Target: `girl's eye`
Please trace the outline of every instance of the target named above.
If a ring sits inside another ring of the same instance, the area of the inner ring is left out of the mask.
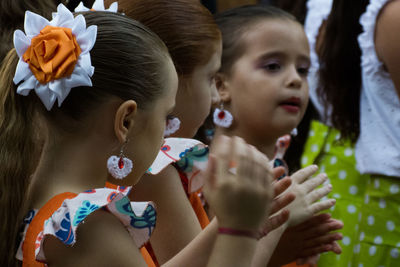
[[[268,71],[273,72],[279,71],[281,69],[281,65],[278,63],[270,63],[265,65],[262,67]]]
[[[298,68],[298,70],[297,70],[299,74],[303,76],[307,76],[309,72],[309,68],[307,67],[300,67],[302,68]]]

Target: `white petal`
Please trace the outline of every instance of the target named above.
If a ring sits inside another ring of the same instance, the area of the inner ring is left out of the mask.
[[[41,100],[42,102],[45,106],[47,110],[51,110],[52,107],[56,99],[56,97],[53,92],[49,90],[48,85],[49,84],[44,85],[39,83],[36,87],[35,90],[36,93]]]
[[[13,82],[16,84],[20,83],[23,79],[24,80],[31,75],[33,75],[30,69],[29,68],[29,64],[28,64],[21,59],[20,59],[17,65],[16,71],[13,80]]]
[[[26,35],[30,38],[32,38],[40,33],[40,32],[45,26],[50,25],[49,21],[43,17],[39,15],[29,11],[26,11],[25,15],[24,28]]]
[[[82,15],[78,15],[77,18],[76,16],[71,27],[73,35],[78,36],[82,33],[85,32],[86,28],[86,23],[85,19]]]
[[[84,54],[90,51],[93,47],[95,43],[97,35],[97,26],[93,25],[91,26],[89,26],[85,32],[78,35],[76,35],[76,39],[82,51],[81,53]]]
[[[109,7],[107,10],[108,11],[117,13],[118,11],[118,4],[117,2],[113,2]]]
[[[90,9],[84,6],[83,2],[80,2],[78,6],[76,7],[74,11],[77,12],[85,12],[90,10]]]
[[[19,85],[17,89],[17,93],[24,96],[27,96],[32,89],[35,88],[36,83],[38,83],[38,82],[35,76],[33,75],[26,80],[20,85]]]
[[[76,67],[74,71],[69,78],[65,78],[64,82],[66,87],[75,88],[73,87],[84,86],[92,86],[92,83],[90,77],[86,74],[85,73],[83,69],[79,67]]]
[[[72,24],[74,17],[72,13],[62,4],[59,4],[57,8],[57,14],[55,18],[50,22],[52,26],[62,27],[66,27],[70,28]]]
[[[30,45],[31,43],[31,39],[30,39],[20,30],[15,30],[13,40],[14,46],[19,57],[22,57]]]
[[[104,1],[102,0],[96,0],[93,5],[92,8],[93,9],[96,11],[104,11],[105,9],[104,5]]]
[[[48,85],[49,90],[55,95],[57,99],[58,99],[64,100],[67,95],[68,95],[69,91],[69,89],[67,93],[67,87],[66,89],[63,85],[62,79],[58,80],[54,80],[49,82]]]
[[[77,67],[81,67],[90,77],[92,76],[94,72],[94,68],[91,64],[91,58],[89,53],[87,53],[83,55],[81,54],[78,61],[77,66]]]

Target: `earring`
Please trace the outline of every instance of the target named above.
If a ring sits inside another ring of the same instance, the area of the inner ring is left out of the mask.
[[[177,131],[180,127],[181,121],[176,117],[170,116],[167,120],[166,126],[164,132],[164,137],[165,137],[169,136]]]
[[[216,108],[213,114],[213,120],[214,124],[221,127],[228,128],[232,125],[233,117],[231,113],[223,108],[223,103],[221,103],[220,109],[218,108]]]
[[[297,137],[298,132],[297,128],[295,128],[291,131],[291,135],[295,137],[296,135]]]
[[[113,155],[108,158],[107,165],[108,171],[114,178],[119,179],[124,179],[132,170],[133,165],[132,161],[128,158],[124,156],[123,151],[124,148],[127,143],[127,141],[126,141],[121,148],[119,157]]]

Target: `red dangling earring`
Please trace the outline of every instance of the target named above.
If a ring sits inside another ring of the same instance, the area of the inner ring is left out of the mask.
[[[119,179],[123,179],[132,171],[133,165],[132,161],[128,158],[124,156],[123,151],[124,148],[127,142],[127,140],[121,148],[119,156],[115,156],[115,155],[110,156],[107,162],[107,165],[108,171],[114,178]]]
[[[231,113],[223,108],[223,104],[222,102],[220,108],[216,108],[213,114],[213,120],[214,124],[221,127],[228,128],[232,125],[233,119],[233,117]]]

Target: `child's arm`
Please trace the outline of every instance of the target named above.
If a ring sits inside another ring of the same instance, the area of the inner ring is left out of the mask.
[[[398,32],[398,25],[400,25],[400,1],[390,1],[382,10],[381,14],[379,15],[376,23],[375,42],[375,47],[378,57],[384,64],[386,68],[389,73],[397,91],[399,98],[400,96],[400,49],[399,51],[400,43],[400,34],[391,34],[397,32]]]
[[[183,188],[178,172],[172,165],[170,165],[157,175],[145,175],[133,189],[130,198],[135,201],[153,201],[157,207],[157,224],[150,240],[152,247],[159,263],[162,264],[169,260],[177,254],[201,232],[201,228],[197,218]]]
[[[140,253],[133,240],[128,233],[126,229],[114,215],[101,209],[94,212],[85,219],[84,223],[81,223],[77,231],[76,243],[72,246],[67,246],[57,239],[56,237],[50,236],[45,237],[44,244],[44,252],[49,266],[61,267],[68,266],[93,266],[102,267],[117,266],[122,267],[127,266],[131,267],[136,266],[141,267],[145,267],[146,265]]]

